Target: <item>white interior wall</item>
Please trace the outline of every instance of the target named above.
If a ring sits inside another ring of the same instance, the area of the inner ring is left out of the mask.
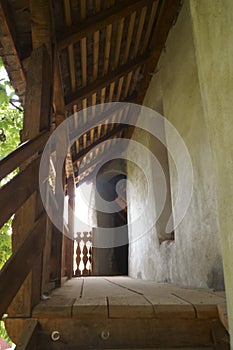
[[[175,231],[175,241],[164,241],[160,246],[158,238],[163,233],[157,224],[149,232],[134,242],[133,237],[133,225],[129,232],[132,242],[129,249],[129,275],[138,278],[151,279],[161,282],[171,282],[191,286],[202,287],[223,288],[223,277],[221,257],[221,245],[220,241],[216,192],[216,175],[210,143],[208,127],[203,108],[193,36],[193,31],[188,0],[185,0],[176,24],[171,30],[157,68],[150,85],[144,102],[146,106],[157,109],[162,102],[164,115],[177,129],[185,142],[191,155],[194,173],[194,190],[190,205],[184,219]],[[130,223],[139,213],[145,196],[145,187],[142,183],[137,168],[129,166],[128,171],[128,178],[132,185],[127,190],[127,196],[130,203],[128,210],[128,219]],[[169,156],[170,179],[171,185],[172,201],[174,204],[176,197],[177,181],[176,170]],[[156,190],[155,175],[151,173],[150,164],[150,158],[144,160],[144,170],[148,181],[153,183],[154,191],[154,196],[156,199]],[[140,130],[136,130],[132,138],[149,145],[151,141],[149,136],[145,137]],[[146,222],[151,219],[156,208],[156,200],[151,205],[151,209],[145,213],[142,218]],[[141,155],[135,154],[135,160]]]
[[[190,0],[194,40],[198,69],[198,74],[202,98],[202,104],[207,122],[216,173],[217,187],[218,214],[222,245],[223,258],[228,310],[228,317],[231,336],[231,349],[233,349],[233,238],[233,234],[232,230],[233,222],[232,208],[233,196],[233,122],[232,114],[233,110],[233,27],[233,4],[232,0],[208,0],[202,1],[194,0]]]

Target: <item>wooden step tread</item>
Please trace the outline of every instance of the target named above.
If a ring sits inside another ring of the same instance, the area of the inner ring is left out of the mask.
[[[85,318],[92,317],[115,318],[165,318],[170,317],[180,319],[209,319],[220,318],[219,313],[224,307],[218,308],[219,304],[224,305],[225,299],[223,294],[215,293],[210,290],[198,290],[165,284],[160,284],[149,281],[136,280],[126,277],[114,277],[110,278],[95,277],[75,278],[65,283],[63,287],[55,290],[52,294],[50,300],[42,301],[33,309],[33,317],[38,318]],[[226,318],[225,311],[220,314]]]

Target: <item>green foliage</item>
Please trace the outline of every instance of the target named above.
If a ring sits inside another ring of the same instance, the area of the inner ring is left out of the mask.
[[[3,266],[10,256],[11,254],[11,232],[12,218],[1,228],[0,235],[0,270],[1,270]]]
[[[19,133],[22,128],[23,118],[23,113],[18,109],[13,107],[9,102],[9,96],[14,95],[14,91],[11,86],[7,91],[6,87],[10,84],[7,78],[6,72],[4,70],[2,61],[0,58],[0,76],[4,76],[0,81],[0,102],[1,100],[0,109],[0,160],[6,156],[11,152],[16,149],[20,142],[20,138]],[[12,218],[0,229],[0,270],[4,264],[9,257],[11,253],[11,230]],[[12,174],[11,174],[5,179],[0,182],[2,186],[18,172],[16,171]]]
[[[10,99],[13,95],[13,91],[12,90],[10,94],[7,93],[7,87],[10,87],[10,83],[4,77],[0,79],[0,106],[5,103],[8,104],[10,103]],[[3,73],[4,71],[4,69],[2,60],[0,57],[0,68]]]
[[[19,133],[22,128],[23,120],[23,114],[18,107],[15,108],[12,102],[12,98],[15,94],[9,82],[6,77],[1,58],[0,59],[0,77],[4,76],[0,81],[0,160],[16,149],[20,142],[20,138]],[[12,217],[0,230],[0,270],[11,255],[11,249]],[[4,339],[11,344],[12,343],[5,329],[3,321],[0,321],[0,338]],[[1,185],[3,185],[17,173],[17,170],[1,181]]]
[[[6,330],[5,327],[4,322],[0,320],[0,338],[5,339],[5,341],[9,343],[11,346],[12,344],[12,342],[8,335]]]
[[[6,80],[5,73],[3,69],[2,62],[0,58],[0,74],[4,77],[0,81],[0,160],[14,150],[18,145],[20,141],[19,132],[22,128],[23,114],[19,109],[14,107],[11,103],[12,98],[15,94],[8,80]]]
[[[19,132],[22,128],[22,113],[17,109],[9,105],[9,103],[2,103],[1,105],[0,118],[0,143],[1,147],[0,152],[0,159],[1,159],[7,155],[15,149],[19,144],[20,140],[19,136]]]

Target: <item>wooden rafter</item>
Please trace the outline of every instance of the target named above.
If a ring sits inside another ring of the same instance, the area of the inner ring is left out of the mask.
[[[81,182],[82,183],[86,181],[86,178],[90,179],[94,176],[96,175],[96,165],[100,163],[100,162],[104,162],[103,163],[112,157],[119,157],[119,155],[123,150],[123,148],[120,148],[114,149],[114,144],[113,147],[110,145],[107,150],[102,153],[99,154],[92,159],[89,163],[84,165],[83,167],[79,169],[78,175],[76,174],[75,182],[77,183]],[[133,127],[127,127],[125,130],[124,139],[129,138],[132,136],[131,132],[132,134]],[[84,173],[84,177],[80,180],[80,175],[81,177]]]
[[[4,51],[3,60],[5,64],[8,69],[8,73],[20,97],[25,93],[26,85],[26,79],[24,71],[23,65],[20,59],[20,53],[17,44],[16,36],[15,27],[12,17],[12,12],[10,8],[9,1],[1,0],[0,3],[0,19],[1,31],[2,35],[0,39],[1,39],[1,46],[0,53],[3,48]]]
[[[12,12],[10,6],[9,1],[5,0],[1,0],[0,3],[0,10],[2,23],[1,23],[5,28],[11,39],[12,46],[15,50],[15,53],[18,57],[19,59],[20,55],[19,50],[17,50],[16,32],[12,15]]]
[[[56,124],[57,125],[64,121],[65,117],[65,105],[63,91],[62,83],[61,72],[60,64],[57,52],[55,48],[54,57],[54,67],[53,88],[53,106],[54,116]]]
[[[96,157],[89,163],[79,170],[78,176],[76,176],[75,181],[77,184],[78,185],[79,185],[84,182],[93,178],[96,174],[96,165],[99,163],[104,162],[111,157],[119,156],[119,155],[121,151],[119,149],[114,151],[108,150],[108,156],[106,156],[106,153],[102,154],[101,154]],[[82,174],[83,175],[84,173],[84,177],[80,181],[79,178]],[[94,168],[93,170],[91,169]]]
[[[68,46],[68,51],[69,67],[70,71],[71,89],[73,93],[75,91],[76,83],[75,64],[74,53],[74,49],[72,44]],[[64,4],[65,20],[67,26],[70,27],[72,26],[71,10],[70,5],[70,0],[64,0]]]
[[[148,45],[150,38],[153,27],[155,17],[158,5],[158,1],[155,1],[152,5],[152,6],[148,23],[142,47],[141,52],[144,52],[148,46]]]
[[[78,181],[78,177],[75,178],[76,188],[77,188],[83,184],[84,183],[90,181],[92,181],[94,174],[95,176],[95,171],[92,172],[86,175],[83,179],[79,180]]]
[[[41,46],[42,45],[46,45],[49,55],[52,56],[52,49],[51,45],[52,35],[52,31],[51,10],[49,5],[48,2],[47,2],[40,0],[41,1],[35,0],[30,0],[29,3],[30,12],[31,16],[31,26],[32,40],[33,48],[35,49]]]
[[[123,63],[126,63],[128,60],[130,48],[132,40],[132,37],[134,29],[136,17],[136,11],[135,11],[130,15],[130,19],[127,34],[126,45],[124,54],[123,59]]]
[[[96,115],[93,119],[89,120],[89,117],[85,127],[86,130],[90,130],[94,127],[99,125],[100,124],[106,124],[109,120],[110,116],[111,117],[111,121],[113,121],[112,117],[115,113],[119,115],[122,110],[126,111],[127,109],[127,105],[125,104],[126,103],[130,104],[134,104],[133,103],[137,104],[137,98],[133,97],[123,101],[126,102],[124,103],[119,103],[121,104],[114,103],[113,106],[112,106],[107,109],[103,111],[98,110]],[[70,134],[70,138],[73,139],[76,137],[77,131],[75,130],[73,131],[75,132]],[[123,122],[119,120],[118,123],[119,123]],[[77,114],[77,118],[74,119],[78,119],[78,115]]]
[[[116,68],[118,66],[119,62],[121,48],[123,32],[124,27],[124,23],[125,19],[123,18],[121,18],[118,25],[117,35],[116,42],[115,52],[114,63],[114,68]]]
[[[107,86],[117,79],[121,78],[126,75],[131,71],[142,65],[147,61],[149,56],[149,52],[145,53],[145,54],[135,58],[135,59],[129,61],[125,64],[111,72],[106,75],[83,88],[79,89],[75,94],[70,94],[70,96],[66,98],[66,106],[69,107],[73,106],[74,104],[79,102],[97,92],[98,90]]]
[[[88,19],[84,22],[66,29],[66,31],[62,33],[58,37],[58,45],[59,49],[62,49],[73,43],[77,42],[83,38],[103,28],[108,25],[113,23],[119,20],[124,17],[126,17],[135,11],[153,2],[153,0],[124,0],[124,2],[120,1],[114,6],[110,8],[100,12],[96,15]]]
[[[106,27],[105,50],[104,57],[104,59],[103,76],[107,75],[109,67],[109,63],[111,44],[112,26],[112,24],[111,24]],[[103,87],[101,90],[101,104],[105,102],[106,88],[107,87]],[[101,132],[101,128],[100,126],[100,131],[98,132]]]
[[[115,137],[121,132],[126,129],[127,129],[127,125],[121,124],[120,124],[112,130],[92,143],[87,147],[81,150],[76,156],[73,160],[73,162],[77,162],[82,160],[84,156],[94,148],[103,142],[109,139],[111,139]]]
[[[142,33],[145,21],[147,11],[147,7],[144,7],[141,12],[140,18],[137,30],[136,38],[133,50],[133,52],[132,56],[135,57],[138,53],[140,43],[142,35]]]

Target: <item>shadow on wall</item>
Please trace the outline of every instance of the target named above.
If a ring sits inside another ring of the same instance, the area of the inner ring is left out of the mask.
[[[208,287],[213,289],[217,291],[221,291],[225,289],[224,278],[222,264],[222,258],[218,255],[215,260],[212,266],[212,268],[208,275],[208,278],[207,283]]]

